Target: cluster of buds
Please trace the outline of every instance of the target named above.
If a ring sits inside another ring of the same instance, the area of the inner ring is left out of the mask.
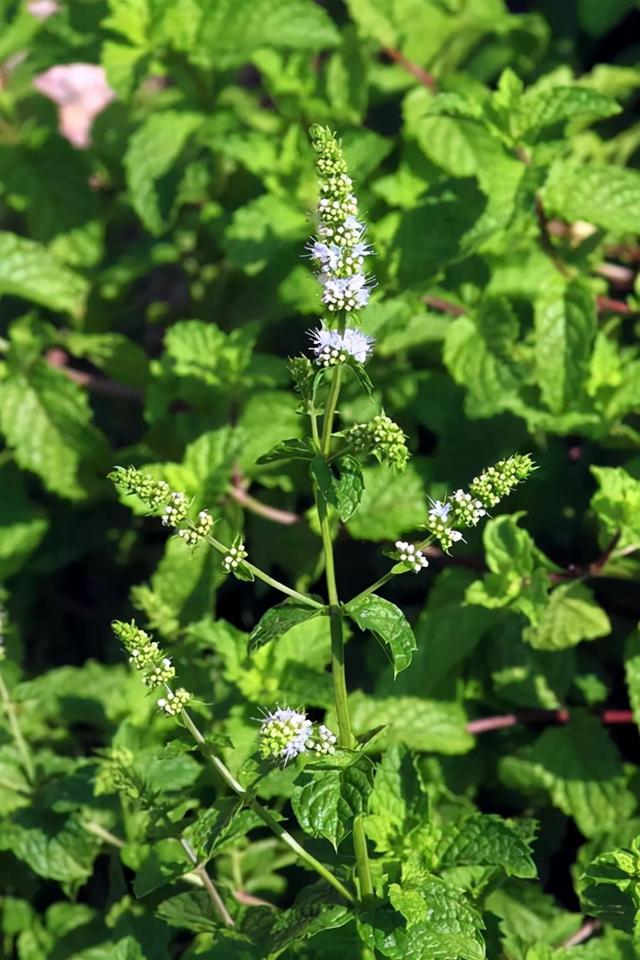
[[[171,497],[171,490],[169,485],[166,481],[157,479],[132,467],[125,468],[117,467],[109,474],[109,478],[127,494],[136,496],[152,510],[157,510]]]
[[[323,755],[335,752],[336,736],[323,723],[317,726],[301,711],[277,707],[275,711],[267,713],[261,721],[259,737],[259,754],[264,759],[270,759],[285,765],[304,752],[313,752]]]
[[[169,715],[176,715],[191,698],[191,694],[182,688],[172,691],[168,684],[175,676],[175,670],[170,659],[166,657],[158,643],[145,631],[137,626],[135,622],[113,621],[112,628],[115,636],[119,639],[129,656],[130,663],[142,673],[143,683],[150,689],[164,687],[167,693],[157,701],[158,707]]]
[[[324,367],[332,366],[344,362],[350,357],[359,363],[365,363],[371,354],[374,341],[371,337],[354,328],[347,328],[342,334],[335,330],[330,330],[323,325],[319,328],[308,331],[313,343],[312,350],[317,364]]]
[[[359,452],[373,454],[379,462],[390,466],[399,471],[403,470],[406,466],[409,454],[406,445],[406,437],[401,428],[385,414],[379,414],[367,423],[354,424],[346,433],[346,442]]]
[[[424,553],[413,545],[405,541],[396,541],[395,546],[398,556],[398,560],[411,565],[416,574],[428,566],[428,561]]]
[[[223,568],[226,573],[233,573],[242,563],[246,559],[248,555],[243,542],[239,542],[227,550],[222,562]]]
[[[152,510],[163,508],[161,516],[162,524],[175,530],[180,538],[188,545],[194,546],[207,537],[210,532],[214,522],[209,512],[205,510],[200,511],[195,521],[191,521],[188,516],[189,502],[184,492],[173,491],[166,481],[154,479],[151,475],[142,472],[132,467],[127,468],[117,467],[108,477],[127,494],[135,494]]]
[[[186,519],[188,503],[184,493],[174,491],[169,494],[169,503],[166,505],[162,515],[162,524],[176,528]]]
[[[159,709],[169,716],[177,716],[193,697],[186,689],[181,687],[174,691],[168,690],[165,697],[162,697],[157,700],[157,705]]]
[[[178,530],[178,534],[189,546],[196,546],[202,539],[206,539],[213,525],[213,519],[208,511],[202,509],[199,513],[195,522],[190,526]]]
[[[469,492],[459,489],[444,501],[431,501],[428,526],[430,530],[438,539],[442,548],[447,552],[454,543],[464,539],[458,527],[474,527],[487,513],[489,508],[494,507],[522,481],[526,479],[535,468],[530,455],[514,455],[487,469],[470,483]]]
[[[500,461],[493,466],[488,468],[478,477],[474,478],[469,487],[471,494],[478,499],[488,508],[492,508],[498,504],[500,500],[509,494],[519,483],[528,478],[535,468],[532,458],[528,455],[515,455]]]

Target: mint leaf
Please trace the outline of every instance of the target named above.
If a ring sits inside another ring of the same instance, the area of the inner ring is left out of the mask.
[[[584,220],[617,234],[635,231],[640,217],[640,171],[612,165],[582,164],[578,166],[570,162],[559,162],[552,167],[550,175],[542,194],[547,214],[554,214],[569,221]]]
[[[316,483],[319,494],[327,505],[337,506],[338,502],[336,487],[336,481],[331,467],[324,458],[317,456],[312,461],[310,465],[311,474]]]
[[[620,533],[620,546],[637,543],[640,538],[640,481],[621,467],[592,467],[591,471],[600,487],[591,499],[591,505],[610,536]]]
[[[575,280],[565,283],[564,279],[559,279],[547,286],[536,300],[535,313],[535,344],[538,381],[544,401],[555,414],[570,410],[581,398],[589,372],[589,365],[596,329],[595,297],[585,281]]]
[[[582,583],[577,581],[559,585],[552,591],[536,625],[527,627],[523,633],[523,638],[537,650],[558,650],[574,646],[584,640],[588,640],[607,635],[611,630],[611,624],[607,615],[594,599],[591,590]]]
[[[22,367],[18,353],[15,365],[8,378],[0,382],[0,428],[14,452],[15,460],[22,468],[37,473],[47,488],[64,497],[74,500],[83,499],[87,494],[86,475],[92,467],[96,470],[105,464],[105,452],[103,438],[92,423],[92,415],[86,393],[63,374],[39,359]]]
[[[421,477],[411,462],[402,474],[393,474],[385,467],[366,467],[362,472],[365,487],[357,513],[352,516],[348,523],[347,529],[353,538],[374,541],[386,540],[395,541],[401,535],[425,523],[427,518],[427,502]]]
[[[322,611],[301,603],[293,599],[288,599],[266,611],[253,629],[249,637],[248,644],[249,652],[254,652],[273,640],[277,640],[294,627],[318,616]]]
[[[410,665],[413,653],[417,649],[412,629],[401,610],[393,603],[375,594],[370,594],[350,602],[345,606],[345,610],[354,622],[364,631],[370,631],[383,646],[389,650],[394,668],[394,676]]]
[[[449,754],[466,753],[473,745],[473,739],[466,729],[467,718],[462,705],[453,701],[424,699],[419,697],[370,697],[358,691],[349,697],[354,733],[361,734],[381,724],[387,728],[375,745],[380,749],[401,743],[412,749]]]
[[[293,438],[279,442],[269,451],[259,457],[256,462],[259,464],[265,464],[295,459],[310,460],[316,455],[313,446],[309,440]]]
[[[571,720],[564,728],[545,730],[530,748],[526,748],[517,756],[505,758],[501,764],[501,776],[509,786],[527,790],[540,789],[548,793],[552,803],[564,813],[574,818],[579,829],[587,838],[615,829],[617,824],[632,814],[636,807],[636,799],[627,786],[627,780],[617,749],[598,719],[573,710]]]
[[[310,836],[327,838],[336,849],[344,838],[351,832],[354,818],[365,812],[368,798],[372,785],[372,769],[370,761],[365,757],[357,762],[337,771],[314,773],[305,785],[297,789],[292,799],[293,809],[300,825]]]
[[[182,893],[161,902],[155,912],[158,917],[171,927],[189,930],[199,933],[215,933],[219,927],[219,920],[212,918],[211,901],[205,890]]]
[[[436,849],[440,867],[482,864],[502,867],[509,876],[532,878],[538,874],[531,856],[530,846],[514,824],[495,815],[481,814],[472,815],[454,823],[447,824],[444,829],[442,838]]]
[[[0,293],[25,299],[57,311],[69,314],[78,319],[83,313],[89,284],[82,277],[63,265],[41,244],[5,231],[0,231]]]
[[[582,905],[586,912],[628,933],[633,934],[636,944],[640,943],[640,837],[636,837],[628,849],[616,849],[596,857],[587,867],[578,884],[578,888]]]
[[[150,114],[130,139],[124,160],[128,184],[134,209],[149,232],[155,236],[159,235],[166,229],[170,207],[173,198],[160,189],[161,178],[168,173],[190,137],[202,123],[203,117],[198,114],[172,110]]]
[[[359,462],[353,456],[347,455],[340,459],[338,466],[339,477],[335,485],[338,511],[342,522],[348,522],[358,509],[364,490],[364,478]]]

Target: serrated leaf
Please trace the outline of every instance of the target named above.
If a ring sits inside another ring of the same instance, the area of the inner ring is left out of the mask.
[[[133,889],[136,897],[141,898],[164,886],[177,880],[190,870],[190,865],[177,839],[171,838],[154,843],[137,872],[133,882]]]
[[[617,749],[597,718],[574,710],[568,724],[563,728],[545,730],[530,748],[525,748],[518,756],[505,758],[501,764],[501,776],[509,785],[530,791],[536,788],[547,791],[554,806],[575,819],[578,829],[588,838],[612,830],[635,810],[637,801],[627,786],[625,773]]]
[[[594,120],[614,115],[620,112],[620,107],[612,98],[595,90],[580,86],[552,86],[541,89],[533,89],[525,93],[519,106],[514,133],[516,137],[535,137],[539,132],[552,125],[578,117]]]
[[[356,458],[346,454],[339,462],[338,467],[339,477],[335,485],[335,490],[339,515],[343,522],[350,520],[357,510],[364,491],[364,479],[360,465]]]
[[[559,585],[552,591],[536,625],[527,627],[523,632],[523,638],[537,650],[559,650],[574,646],[583,641],[607,635],[612,628],[607,614],[596,602],[590,589],[577,581]]]
[[[552,169],[542,195],[547,214],[554,214],[568,221],[585,220],[618,235],[627,232],[635,233],[640,217],[640,171],[612,165],[576,165],[569,163],[558,163]]]
[[[452,701],[423,699],[419,697],[368,697],[359,691],[350,696],[349,700],[354,732],[358,734],[380,724],[388,726],[375,746],[381,750],[389,746],[401,743],[414,750],[453,754],[464,753],[473,747],[473,739],[466,729],[467,717],[461,704]]]
[[[326,12],[308,0],[217,0],[215,6],[207,5],[206,14],[201,21],[197,44],[189,53],[193,61],[208,69],[219,69],[244,64],[258,48],[266,47],[299,50],[318,50],[336,45],[340,35]]]
[[[421,477],[415,467],[410,463],[402,474],[393,474],[385,467],[365,467],[362,472],[365,486],[358,511],[349,519],[347,528],[352,538],[373,541],[387,540],[395,541],[400,535],[425,523],[427,518],[427,502]]]
[[[363,758],[358,762],[338,771],[315,773],[305,785],[297,789],[292,799],[292,805],[300,826],[312,836],[327,838],[336,849],[344,838],[351,832],[354,818],[365,812],[368,798],[372,785],[372,766],[368,758]]]
[[[391,656],[395,676],[410,665],[413,653],[417,649],[412,628],[399,608],[389,601],[375,594],[370,594],[349,602],[344,609],[354,622],[364,631],[370,631],[383,646],[387,648]]]
[[[269,643],[280,638],[294,627],[319,615],[322,611],[301,603],[293,599],[288,599],[266,611],[253,629],[249,637],[248,644],[249,653],[252,653]]]
[[[628,849],[616,849],[596,857],[587,867],[578,884],[578,891],[585,912],[628,933],[633,934],[635,942],[640,944],[640,837],[636,837]]]
[[[68,313],[77,318],[83,313],[88,287],[86,280],[66,267],[51,255],[45,247],[29,239],[4,231],[0,231],[0,294],[6,294],[28,300],[57,311]]]
[[[306,439],[302,439],[292,438],[278,443],[269,451],[259,457],[256,462],[259,464],[264,464],[295,459],[310,460],[315,456],[315,451],[310,441]]]
[[[485,864],[502,867],[509,876],[532,878],[538,874],[531,856],[529,845],[517,828],[508,821],[498,816],[477,813],[456,822],[447,824],[443,829],[443,835],[435,851],[441,867],[464,865]]]
[[[204,890],[179,894],[161,902],[155,910],[155,914],[169,926],[192,931],[198,933],[211,933],[216,931],[220,924],[217,916],[212,918],[212,905],[208,894]]]
[[[227,335],[214,323],[197,320],[188,320],[173,324],[166,333],[164,343],[166,355],[172,362],[172,368],[178,376],[196,378],[211,386],[227,388],[242,376],[250,361],[255,336],[249,330],[237,330]]]
[[[599,486],[591,501],[591,505],[609,535],[620,534],[619,547],[637,543],[640,538],[640,481],[621,467],[592,467],[591,471]]]
[[[230,797],[223,797],[218,799],[198,816],[195,822],[185,830],[184,836],[189,841],[200,858],[204,860],[211,858],[215,852],[222,849],[239,838],[246,836],[250,829],[263,823],[253,811],[243,806],[242,800]],[[219,744],[216,749],[221,749]]]
[[[15,460],[22,468],[38,474],[47,488],[68,499],[80,499],[86,496],[86,490],[81,478],[81,471],[89,467],[96,469],[104,462],[105,450],[103,438],[91,422],[92,416],[86,393],[62,373],[51,368],[43,361],[37,360],[22,369],[18,368],[6,379],[0,382],[0,428],[14,452]]]
[[[584,281],[577,279],[566,283],[562,280],[549,284],[535,301],[535,346],[538,383],[545,403],[555,413],[561,413],[572,408],[581,398],[589,373],[589,365],[596,329],[596,307],[593,293]]]
[[[170,171],[189,138],[202,123],[203,117],[199,114],[171,110],[150,114],[130,138],[124,160],[130,194],[133,207],[147,229],[155,236],[160,235],[167,226],[168,214],[173,197],[165,198],[159,187],[159,180]]]
[[[34,806],[28,810],[22,810],[13,814],[12,820],[5,824],[0,839],[0,848],[9,850],[39,876],[66,884],[72,889],[76,889],[85,882],[92,873],[94,860],[98,856],[102,844],[101,840],[84,829],[78,818],[74,816],[68,817]]]

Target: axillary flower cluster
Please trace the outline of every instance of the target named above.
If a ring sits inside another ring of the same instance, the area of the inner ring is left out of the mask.
[[[330,729],[323,724],[315,724],[307,718],[306,713],[288,708],[277,707],[275,711],[266,713],[261,723],[259,745],[259,751],[262,758],[274,760],[284,765],[303,753],[310,752],[322,755],[334,753],[337,739]]]
[[[132,622],[114,621],[112,625],[113,632],[129,655],[129,661],[142,675],[143,684],[152,689],[164,688],[164,696],[157,699],[157,705],[160,710],[170,716],[176,716],[192,698],[191,694],[181,686],[175,690],[168,685],[175,677],[175,669],[170,658],[166,657],[158,643],[145,631]]]
[[[312,351],[318,364],[322,366],[332,366],[352,358],[359,363],[365,363],[372,351],[374,340],[354,327],[346,326],[345,317],[366,307],[375,280],[364,272],[365,258],[371,254],[371,245],[364,241],[365,225],[359,218],[358,203],[339,142],[327,128],[314,127],[311,132],[320,187],[317,234],[307,245],[307,251],[317,269],[317,276],[322,288],[322,302],[329,314],[340,318],[339,329],[333,329],[328,321],[323,321],[321,327],[309,332],[313,344]]]
[[[480,520],[521,482],[525,480],[535,468],[530,455],[514,455],[497,463],[484,471],[470,482],[468,491],[458,489],[443,501],[432,500],[428,515],[427,527],[447,553],[455,543],[464,539],[460,528],[475,527]]]

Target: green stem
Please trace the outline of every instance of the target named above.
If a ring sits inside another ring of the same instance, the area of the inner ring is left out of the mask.
[[[337,588],[331,527],[327,507],[321,493],[316,487],[316,504],[322,537],[330,615],[331,651],[331,663],[340,747],[353,750],[355,743],[350,720],[344,656],[344,634],[343,615]],[[370,906],[374,898],[364,826],[361,817],[355,817],[353,827],[353,843],[360,897],[363,904]],[[324,417],[321,447],[326,459],[330,454],[331,440],[334,418],[340,390],[341,370],[337,365],[334,372]]]
[[[8,719],[10,729],[17,749],[20,755],[22,761],[22,765],[28,780],[32,786],[35,781],[35,769],[31,753],[28,745],[22,734],[15,705],[11,699],[9,692],[0,673],[0,700]]]
[[[318,609],[322,609],[325,605],[316,600],[289,587],[266,573],[251,563],[245,560],[243,564],[255,577],[268,585],[308,606]],[[208,542],[219,552],[226,555],[228,548],[209,534],[207,538]]]
[[[182,720],[207,759],[230,788],[239,796],[244,798],[247,803],[262,821],[273,831],[275,835],[285,843],[313,870],[321,876],[348,901],[353,901],[353,896],[343,884],[321,863],[304,849],[282,826],[260,802],[249,795],[243,786],[239,783],[221,760],[215,755],[207,744],[203,735],[187,711],[183,709],[181,713]]]
[[[384,575],[368,587],[355,596],[350,602],[354,602],[374,592],[383,586],[397,575],[400,573],[395,573],[391,571]]]
[[[341,385],[341,365],[335,366],[324,416],[322,434],[321,445],[322,453],[327,457],[330,453],[331,439],[335,414]]]

